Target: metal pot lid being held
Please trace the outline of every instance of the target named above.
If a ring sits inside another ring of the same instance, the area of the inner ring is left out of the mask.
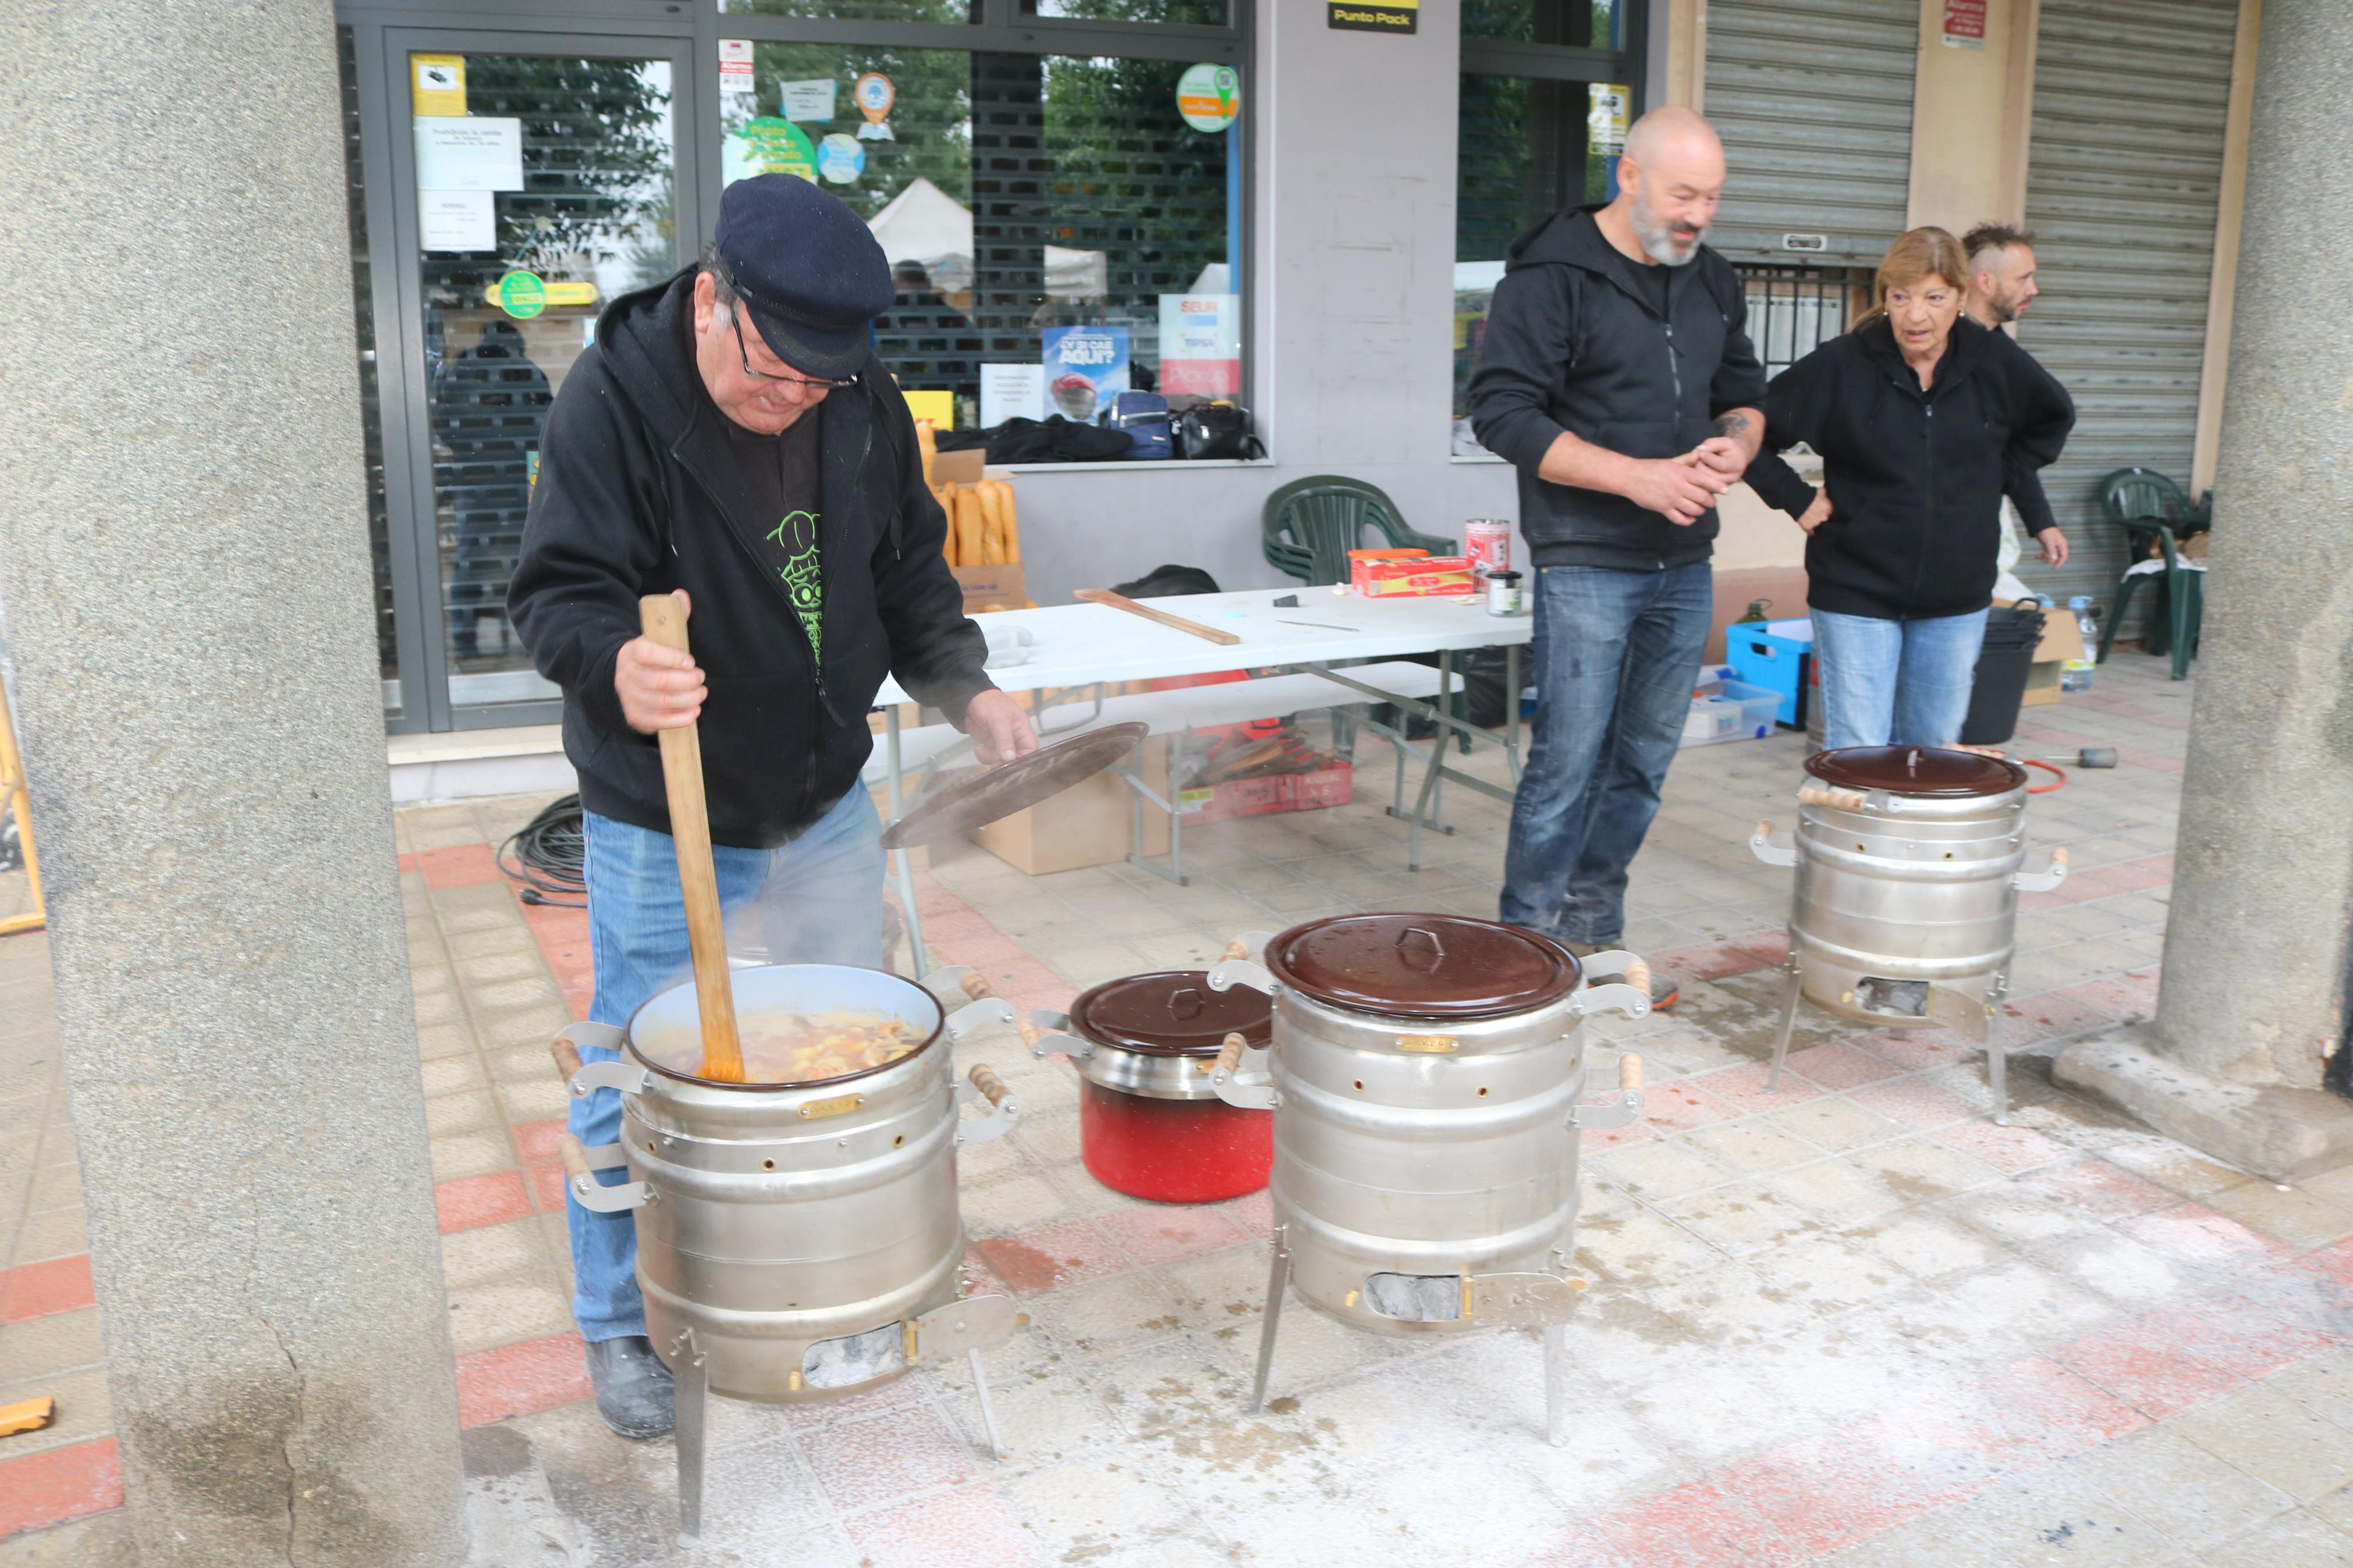
[[[1149,726],[1138,721],[1086,731],[940,788],[887,827],[881,840],[885,850],[944,844],[963,838],[968,832],[1045,801],[1114,764],[1146,736]]]
[[[1804,763],[1808,773],[1831,785],[1918,797],[1957,798],[2003,795],[2028,783],[2026,771],[2018,763],[1976,752],[1947,749],[1888,745],[1842,748],[1816,753]]]
[[[1327,1005],[1395,1017],[1433,1021],[1495,1018],[1545,1007],[1571,993],[1580,983],[1579,963],[1564,947],[1532,931],[1493,921],[1432,913],[1377,913],[1335,917],[1294,927],[1273,939],[1265,949],[1265,968],[1280,983]]]
[[[1271,1003],[1265,994],[1247,988],[1213,991],[1203,971],[1143,973],[1099,984],[1079,995],[1069,1009],[1070,1023],[1082,1035],[1098,1045],[1153,1055],[1214,1058],[1228,1033],[1240,1033],[1251,1049],[1265,1049],[1271,1033]]]

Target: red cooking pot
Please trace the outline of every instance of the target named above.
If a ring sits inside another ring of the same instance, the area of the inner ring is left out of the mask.
[[[1251,1049],[1265,1049],[1271,1037],[1271,1001],[1265,994],[1241,986],[1222,993],[1210,989],[1204,971],[1152,972],[1106,982],[1081,994],[1067,1014],[1033,1013],[1032,1021],[1059,1034],[1041,1037],[1037,1052],[1063,1051],[1082,1073],[1081,1132],[1082,1160],[1090,1173],[1113,1191],[1160,1203],[1201,1203],[1240,1196],[1266,1186],[1272,1159],[1272,1112],[1232,1107],[1218,1098],[1209,1078],[1226,1037],[1238,1033]]]

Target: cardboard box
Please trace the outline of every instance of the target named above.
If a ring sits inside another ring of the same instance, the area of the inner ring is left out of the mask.
[[[967,615],[988,611],[1025,608],[1028,603],[1024,568],[1021,563],[1002,563],[994,565],[954,566],[948,568],[964,591],[964,611]]]
[[[1284,776],[1289,810],[1322,809],[1348,804],[1352,798],[1353,771],[1349,762],[1335,758],[1330,765],[1314,773]]]
[[[1447,594],[1468,595],[1477,588],[1468,556],[1433,557],[1423,552],[1351,552],[1350,586],[1354,592],[1366,596]]]
[[[2082,658],[2082,635],[2072,612],[2063,605],[2043,607],[2045,623],[2021,700],[2021,706],[2052,704],[2061,700],[2062,666],[2068,658]],[[1997,601],[1997,605],[2007,608],[2010,602]]]
[[[1123,780],[1106,770],[1084,781],[1051,799],[974,831],[972,840],[1030,876],[1123,861],[1131,849],[1134,794]],[[1148,786],[1167,796],[1167,739],[1151,737],[1137,749],[1133,764]],[[1168,847],[1168,820],[1166,814],[1145,802],[1143,851],[1148,855],[1165,854]]]
[[[935,453],[932,481],[940,484],[975,484],[986,477],[986,453],[984,448],[970,447]]]

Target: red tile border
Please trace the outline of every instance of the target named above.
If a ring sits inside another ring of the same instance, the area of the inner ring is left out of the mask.
[[[1141,1266],[1166,1263],[1242,1245],[1254,1238],[1215,1207],[1155,1205],[1145,1207],[1119,1210],[1097,1217],[1098,1226]]]
[[[2004,1004],[2005,1043],[2013,1048],[2028,1042],[2085,1033],[2107,1028],[2112,1021],[2108,1015],[2063,994],[2048,994],[2024,998],[2012,998]]]
[[[1018,1235],[979,1241],[976,1247],[991,1270],[1018,1296],[1034,1295],[1094,1279],[1105,1278],[1127,1271],[1134,1266],[1124,1252],[1089,1219],[1068,1221]]]
[[[1790,1058],[1777,1091],[1767,1094],[1766,1087],[1772,1075],[1768,1062],[1753,1062],[1696,1075],[1690,1080],[1744,1114],[1751,1114],[1804,1103],[1821,1097],[1825,1090],[1796,1071],[1797,1058]]]
[[[1674,975],[1679,981],[1708,982],[1749,973],[1767,966],[1767,961],[1726,941],[1664,951],[1649,955],[1648,961],[1655,971]]]
[[[443,1235],[506,1222],[534,1212],[521,1172],[507,1170],[437,1184],[435,1196],[438,1231]]]
[[[585,1362],[585,1348],[577,1331],[568,1332],[459,1356],[455,1361],[461,1426],[470,1427],[579,1403],[594,1396]]]
[[[1890,1080],[1859,1089],[1847,1097],[1856,1103],[1916,1131],[1927,1131],[1974,1118],[1978,1111],[1968,1102],[1932,1084],[1916,1079]]]
[[[978,1484],[860,1514],[845,1522],[863,1563],[874,1568],[1029,1568],[1039,1561],[1035,1542],[991,1485]]]
[[[413,857],[413,866],[422,876],[427,889],[438,889],[504,881],[505,878],[498,866],[492,847],[484,842],[416,852]]]
[[[110,1436],[66,1446],[17,1458],[0,1459],[0,1540],[30,1530],[47,1528],[121,1507],[124,1499],[123,1478],[118,1440]]]
[[[1989,1121],[1969,1121],[1945,1128],[1929,1135],[1936,1142],[1968,1154],[2009,1176],[2075,1157],[2073,1149],[2030,1128],[1999,1126]]]
[[[510,1124],[510,1129],[525,1164],[531,1166],[559,1164],[559,1141],[566,1130],[565,1119],[551,1118],[544,1120]]]
[[[95,1305],[90,1254],[79,1253],[0,1271],[0,1324],[14,1323]]]
[[[1876,1055],[1836,1042],[1829,1042],[1794,1052],[1788,1057],[1786,1066],[1804,1078],[1832,1091],[1845,1091],[1898,1076],[1900,1068]]]
[[[523,903],[518,899],[519,909],[575,1019],[586,1019],[594,992],[593,959],[586,910]]]
[[[1645,1093],[1642,1122],[1660,1133],[1685,1131],[1736,1117],[1744,1112],[1700,1086],[1698,1079],[1683,1079],[1651,1084]]]

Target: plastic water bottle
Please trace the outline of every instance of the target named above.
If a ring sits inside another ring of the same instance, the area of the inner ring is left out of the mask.
[[[2075,619],[2082,644],[2080,656],[2063,660],[2061,677],[2062,692],[2082,692],[2092,689],[2096,666],[2098,630],[2088,596],[2077,595],[2069,599],[2069,607]]]

